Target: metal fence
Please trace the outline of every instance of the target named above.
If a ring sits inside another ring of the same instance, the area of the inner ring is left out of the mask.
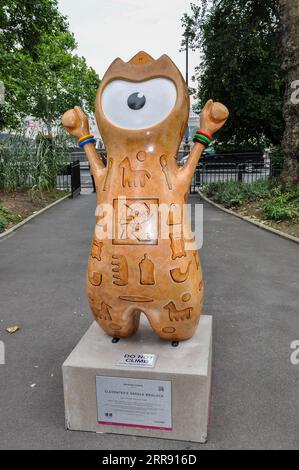
[[[56,188],[62,190],[66,190],[71,192],[71,197],[73,198],[80,194],[81,190],[81,182],[80,161],[78,160],[72,161],[66,165],[62,172],[58,176],[57,174]]]
[[[200,187],[210,183],[223,182],[253,183],[258,180],[263,180],[279,176],[281,169],[273,166],[269,157],[265,158],[262,152],[254,152],[253,151],[238,153],[226,153],[209,155],[204,153],[200,159],[193,177],[190,190],[191,193],[196,193]],[[185,163],[188,157],[187,155],[180,155],[178,161],[181,166]]]
[[[79,195],[81,191],[81,182],[80,163],[78,159],[77,161],[71,162],[69,165],[70,172],[71,176],[71,194],[72,198],[73,198]]]
[[[251,161],[247,161],[241,164],[224,164],[221,166],[218,164],[202,164],[197,166],[191,185],[190,192],[193,193],[197,192],[200,187],[207,184],[217,182],[231,182],[231,181],[243,183],[252,183],[261,179],[270,179],[279,176],[280,171],[272,166],[272,165],[256,168]]]
[[[0,188],[15,187],[32,188],[36,186],[40,183],[41,175],[40,169],[38,165],[29,161],[15,162],[11,162],[5,165],[0,160]],[[72,161],[63,165],[58,170],[58,174],[53,176],[47,183],[52,187],[56,187],[56,189],[70,191],[72,198],[80,194],[81,187],[80,164],[79,160],[76,161]]]
[[[251,183],[260,179],[267,179],[279,176],[280,169],[272,165],[270,159],[264,159],[262,152],[244,152],[240,153],[227,153],[211,155],[203,154],[197,166],[191,185],[190,192],[195,194],[201,186],[214,182],[222,182],[235,181],[243,183]],[[84,152],[77,148],[70,156],[70,161],[78,160],[83,175],[89,172],[89,166]],[[178,165],[183,166],[188,157],[188,153],[180,151],[177,156]],[[105,163],[107,158],[106,151],[97,149],[98,154]],[[91,179],[83,176],[84,186],[90,188],[92,187]]]

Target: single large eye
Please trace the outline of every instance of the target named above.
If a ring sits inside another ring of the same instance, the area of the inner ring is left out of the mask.
[[[139,129],[151,127],[164,120],[169,114],[175,105],[177,94],[175,85],[171,80],[164,78],[156,78],[142,82],[131,82],[123,80],[115,80],[109,83],[104,90],[102,96],[102,109],[107,118],[114,124],[119,127],[130,129]]]
[[[134,93],[130,95],[127,102],[130,109],[137,110],[141,109],[145,104],[146,103],[146,99],[145,96],[139,93]]]

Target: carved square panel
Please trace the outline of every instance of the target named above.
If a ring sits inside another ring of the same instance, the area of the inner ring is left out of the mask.
[[[114,232],[113,245],[158,245],[159,223],[159,199],[130,199],[120,198],[114,200]]]

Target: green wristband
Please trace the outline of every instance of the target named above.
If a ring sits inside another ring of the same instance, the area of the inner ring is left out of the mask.
[[[207,138],[207,137],[202,134],[200,134],[196,133],[195,136],[196,137],[203,140],[209,145],[211,142],[211,140]]]

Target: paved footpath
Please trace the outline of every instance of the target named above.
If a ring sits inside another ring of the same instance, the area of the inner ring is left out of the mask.
[[[0,339],[6,344],[6,365],[0,365],[0,449],[187,449],[272,448],[299,449],[299,367],[290,363],[291,342],[299,339],[299,301],[298,297],[299,271],[299,245],[261,230],[208,205],[204,206],[204,246],[201,250],[206,287],[205,314],[213,315],[214,322],[213,390],[209,441],[207,445],[163,440],[65,431],[61,365],[92,321],[85,295],[85,270],[94,221],[94,196],[85,195],[73,200],[67,200],[30,222],[0,243]],[[21,325],[20,331],[11,335],[5,332],[5,326]]]

